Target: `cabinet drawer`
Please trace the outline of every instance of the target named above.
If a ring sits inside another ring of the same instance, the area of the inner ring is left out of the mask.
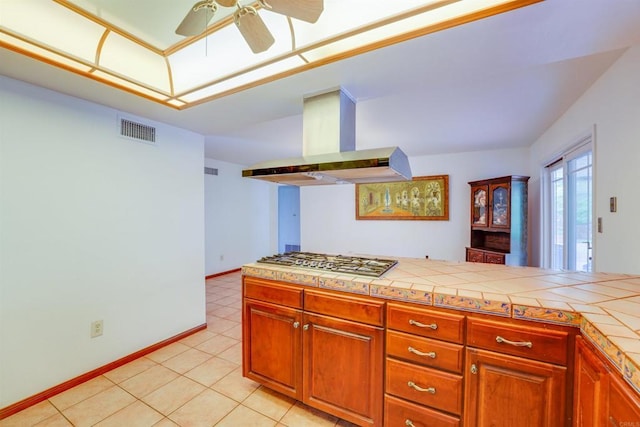
[[[498,264],[505,264],[505,255],[503,254],[489,253],[485,253],[484,259],[485,263]]]
[[[569,334],[565,332],[541,328],[536,326],[508,324],[483,319],[467,318],[467,346],[475,347],[528,358],[566,366],[567,360]]]
[[[463,365],[463,346],[403,333],[394,331],[388,331],[386,336],[387,342],[387,355],[413,362],[430,367],[440,369],[461,373]]]
[[[386,392],[393,395],[421,404],[459,415],[462,408],[462,376],[448,373],[429,368],[419,366],[389,358],[386,359]]]
[[[384,426],[404,426],[427,427],[460,427],[460,418],[450,415],[387,395],[385,398],[385,417]]]
[[[446,313],[426,308],[411,307],[388,302],[387,323],[388,328],[423,336],[463,344],[464,316]]]
[[[244,297],[259,300],[265,302],[269,302],[294,308],[302,308],[302,297],[303,291],[301,287],[247,277],[243,277]]]
[[[368,324],[376,326],[384,326],[384,301],[350,295],[330,293],[326,291],[309,290],[305,290],[304,295],[304,310],[310,312],[326,315]]]
[[[471,262],[483,263],[484,261],[484,253],[480,251],[475,250],[468,248],[466,248],[466,261]]]

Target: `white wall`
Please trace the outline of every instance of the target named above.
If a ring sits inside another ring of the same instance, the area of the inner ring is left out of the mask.
[[[117,111],[5,78],[0,76],[0,407],[4,407],[205,322],[204,263],[203,136],[153,122],[145,122],[157,126],[157,147],[117,137]],[[104,320],[104,336],[90,339],[90,322]]]
[[[596,137],[594,184],[595,192],[594,204],[595,210],[594,218],[603,217],[603,233],[596,233],[594,241],[594,263],[596,271],[640,274],[640,188],[640,57],[640,46],[635,46],[623,54],[564,115],[531,146],[531,169],[536,176],[532,184],[539,188],[541,167],[556,153],[560,152],[595,125]],[[609,199],[616,195],[618,202],[618,213],[609,213]],[[533,223],[539,222],[539,209],[531,212]],[[538,241],[534,249],[539,254],[540,246]],[[539,205],[539,190],[534,204]]]
[[[423,257],[428,254],[431,259],[442,259],[463,261],[465,257],[465,247],[469,245],[470,234],[469,221],[470,210],[469,203],[470,192],[469,181],[508,175],[529,175],[528,148],[462,153],[416,157],[410,159],[413,176],[438,175],[449,174],[449,221],[355,220],[355,185],[313,186],[301,188],[301,250],[331,253],[353,253],[396,256]]]
[[[235,269],[246,263],[253,262],[260,258],[277,252],[277,186],[270,183],[242,177],[242,166],[212,159],[205,159],[206,166],[218,169],[218,176],[205,175],[205,274],[210,275]]]

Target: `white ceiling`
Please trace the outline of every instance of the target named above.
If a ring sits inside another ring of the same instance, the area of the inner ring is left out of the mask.
[[[302,99],[304,95],[341,86],[357,100],[356,140],[359,149],[398,145],[410,156],[531,145],[629,46],[640,44],[640,0],[548,0],[527,7],[334,63],[181,111],[172,109],[0,48],[0,74],[109,106],[128,113],[188,129],[206,136],[205,156],[246,165],[269,159],[300,156],[302,149]],[[173,31],[176,22],[166,23],[166,14],[157,13],[149,16]]]

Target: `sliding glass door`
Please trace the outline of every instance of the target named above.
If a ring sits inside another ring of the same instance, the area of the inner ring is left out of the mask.
[[[547,178],[547,187],[546,192],[548,199],[546,216],[548,220],[545,230],[547,237],[547,241],[545,258],[549,267],[555,269],[564,269],[576,271],[592,271],[593,254],[592,250],[593,234],[593,176],[593,159],[590,142],[564,155],[546,168]]]
[[[592,169],[592,153],[589,151],[567,161],[567,262],[566,269],[580,271],[592,271]]]

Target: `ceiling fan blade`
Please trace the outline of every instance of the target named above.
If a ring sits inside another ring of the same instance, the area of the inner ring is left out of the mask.
[[[245,7],[238,10],[234,15],[234,20],[240,32],[251,49],[253,53],[260,53],[266,51],[275,41],[272,35],[261,18],[253,7]]]
[[[315,23],[323,12],[323,0],[263,0],[261,3],[267,10],[301,20],[312,23]]]
[[[196,3],[192,6],[187,14],[174,33],[185,36],[194,36],[203,32],[206,28],[209,22],[217,10],[217,6],[213,0],[204,0]]]

